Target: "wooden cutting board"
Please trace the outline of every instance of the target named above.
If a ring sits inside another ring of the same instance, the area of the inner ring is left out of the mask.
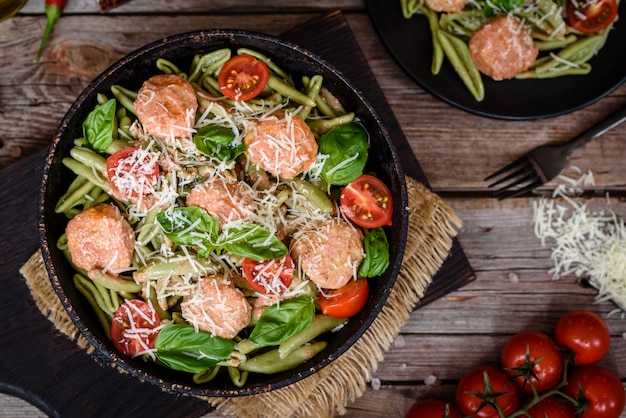
[[[3,325],[0,331],[0,390],[20,397],[38,407],[52,417],[112,417],[198,417],[210,411],[211,407],[202,400],[165,393],[155,386],[141,382],[112,368],[100,366],[94,359],[66,337],[58,332],[37,308],[21,275],[18,270],[39,247],[36,209],[43,164],[47,150],[42,150],[0,171],[1,230],[0,237],[0,277],[3,293],[0,309]],[[338,11],[312,20],[285,33],[281,37],[311,50],[343,72],[367,98],[380,115],[395,141],[406,174],[428,185],[426,178],[368,65],[343,15]],[[440,297],[474,279],[475,275],[459,243],[455,240],[449,257],[435,277],[425,296],[416,308]]]

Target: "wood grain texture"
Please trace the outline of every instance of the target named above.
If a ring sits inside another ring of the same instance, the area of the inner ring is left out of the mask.
[[[172,1],[134,0],[103,15],[94,0],[70,1],[63,19],[58,21],[41,64],[32,63],[44,25],[43,0],[31,0],[18,17],[0,24],[0,159],[1,175],[31,180],[16,185],[25,192],[17,197],[0,193],[8,211],[24,214],[16,223],[3,223],[0,274],[5,285],[8,276],[13,290],[24,292],[24,283],[3,267],[11,263],[24,263],[37,246],[33,195],[39,168],[37,164],[59,121],[79,93],[101,71],[120,57],[148,42],[182,31],[207,28],[239,28],[279,34],[336,8],[341,8],[393,113],[409,143],[409,150],[415,154],[431,186],[454,207],[464,224],[458,239],[476,273],[476,280],[414,312],[373,376],[382,383],[349,405],[347,417],[401,417],[415,399],[433,396],[451,400],[457,379],[472,366],[485,363],[496,364],[499,350],[508,337],[525,328],[550,332],[560,315],[574,306],[594,310],[605,317],[616,307],[608,302],[594,304],[595,290],[580,286],[574,276],[554,281],[548,271],[552,266],[549,249],[542,247],[532,232],[532,199],[524,198],[498,203],[487,195],[481,178],[537,145],[566,140],[626,104],[626,84],[595,104],[574,113],[540,121],[499,121],[473,116],[435,99],[410,80],[394,62],[377,37],[361,0],[325,0],[299,4],[284,0],[270,2],[213,0]],[[32,340],[18,321],[7,321],[6,329],[17,337],[4,349],[11,355],[0,357],[0,371],[18,385],[28,380],[16,372],[15,364],[22,361],[31,374],[43,368],[60,368],[64,360],[108,376],[85,389],[85,397],[77,400],[76,411],[90,413],[88,398],[99,400],[98,385],[116,383],[93,360],[76,352],[75,346],[64,337],[55,335],[44,320],[28,324],[38,337]],[[605,190],[618,194],[626,193],[625,125],[574,153],[569,165],[594,170],[598,192]],[[612,349],[603,363],[626,380],[626,320],[618,314],[607,318],[612,337]],[[44,362],[19,352],[20,343],[48,344],[57,361]],[[39,316],[31,299],[17,298],[6,302],[12,318]],[[0,395],[0,416],[33,416],[31,408]],[[156,417],[177,415],[219,417],[223,414],[206,410],[204,405],[195,405],[194,411],[176,409],[176,401],[171,410],[152,411]],[[622,218],[626,216],[626,202],[621,198],[613,198],[610,207]],[[40,382],[32,389],[43,396],[62,381]],[[606,199],[599,197],[588,200],[592,204],[604,208]],[[431,375],[438,379],[434,386],[423,383]],[[149,398],[152,392],[142,390],[142,396]],[[11,391],[0,385],[0,392]],[[77,378],[70,372],[66,379]]]
[[[317,0],[305,2],[298,2],[290,0],[274,0],[270,1],[248,0],[239,0],[235,1],[229,0],[185,0],[184,2],[172,0],[155,2],[151,0],[131,0],[116,8],[109,10],[106,14],[168,14],[217,13],[229,14],[240,13],[266,13],[270,14],[285,13],[327,12],[336,9],[340,9],[345,12],[356,11],[364,12],[365,6],[361,0]],[[99,1],[95,0],[76,0],[69,1],[66,7],[66,13],[71,14],[100,13]],[[22,14],[42,14],[44,9],[44,0],[30,0],[21,11]]]

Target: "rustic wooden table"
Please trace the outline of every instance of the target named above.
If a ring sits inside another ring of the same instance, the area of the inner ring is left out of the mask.
[[[48,146],[58,123],[76,97],[95,76],[125,54],[149,42],[180,32],[210,28],[238,28],[278,35],[313,18],[338,9],[342,11],[433,190],[454,208],[464,223],[458,239],[476,273],[476,280],[413,312],[373,377],[381,386],[368,389],[366,394],[349,405],[347,417],[401,416],[416,399],[433,396],[449,399],[460,376],[476,364],[497,364],[501,347],[511,335],[527,328],[550,333],[559,316],[572,308],[591,309],[606,318],[612,335],[611,350],[602,363],[618,374],[626,386],[626,320],[619,314],[607,315],[617,307],[611,302],[594,303],[596,290],[581,286],[572,275],[552,281],[550,247],[543,247],[534,234],[532,204],[538,197],[526,197],[499,202],[486,193],[484,176],[539,144],[563,142],[626,104],[626,84],[592,105],[567,115],[532,121],[504,121],[472,115],[436,99],[412,81],[396,64],[379,39],[362,0],[325,0],[303,3],[284,0],[260,1],[193,0],[180,3],[162,0],[134,0],[102,15],[95,0],[69,0],[64,16],[58,21],[41,62],[33,62],[45,24],[44,0],[30,0],[17,16],[0,24],[0,166],[3,176],[10,176],[15,167]],[[621,126],[574,154],[569,164],[595,173],[595,186],[589,186],[589,204],[603,207],[608,204],[602,192],[609,191],[611,208],[621,218],[626,217],[626,167],[624,163],[626,126]],[[0,394],[0,416],[37,416],[37,410],[10,394]],[[13,286],[20,278],[3,270],[2,288]],[[1,265],[12,249],[2,246]],[[433,376],[437,378],[436,384],[424,384]],[[0,357],[0,368],[10,367]],[[0,393],[5,385],[16,382],[0,382]],[[206,416],[222,416],[211,411]],[[554,188],[554,181],[543,189]],[[4,320],[19,321],[19,316]]]

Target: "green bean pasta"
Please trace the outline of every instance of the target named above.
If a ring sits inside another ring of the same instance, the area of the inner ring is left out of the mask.
[[[408,19],[417,14],[422,14],[427,18],[432,36],[433,52],[431,71],[434,75],[438,74],[445,59],[449,61],[475,100],[481,102],[484,98],[483,74],[497,81],[512,79],[546,79],[571,75],[586,75],[593,69],[588,60],[594,57],[604,45],[614,23],[617,19],[619,0],[578,1],[574,0],[401,0],[402,15]]]
[[[73,284],[86,299],[119,353],[190,374],[194,384],[203,385],[223,374],[237,387],[244,387],[250,373],[269,374],[282,372],[308,361],[327,346],[325,338],[363,308],[369,292],[367,281],[380,275],[389,266],[389,249],[384,228],[391,225],[393,205],[388,187],[370,173],[364,173],[369,150],[369,135],[354,112],[344,109],[319,74],[307,74],[297,82],[261,51],[224,48],[195,56],[188,69],[160,57],[154,64],[154,73],[136,91],[121,84],[97,95],[97,104],[83,122],[83,133],[62,163],[76,175],[54,209],[68,218],[65,233],[57,243],[76,271]],[[355,195],[370,194],[373,205],[362,209]]]

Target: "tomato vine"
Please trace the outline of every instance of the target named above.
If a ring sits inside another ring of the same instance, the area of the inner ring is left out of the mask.
[[[555,338],[535,331],[523,331],[512,336],[501,350],[501,367],[479,366],[465,373],[456,387],[454,402],[448,403],[439,400],[445,407],[432,408],[432,404],[423,400],[415,402],[407,412],[404,418],[452,418],[460,416],[478,418],[619,418],[626,406],[626,395],[621,381],[610,369],[596,364],[607,354],[610,334],[605,322],[595,313],[585,310],[576,310],[565,314],[556,325]]]

